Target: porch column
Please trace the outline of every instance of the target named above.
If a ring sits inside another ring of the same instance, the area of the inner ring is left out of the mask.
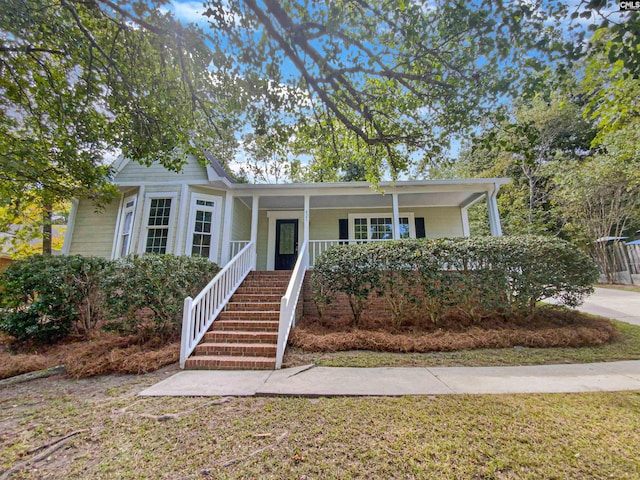
[[[493,191],[487,193],[487,200],[491,233],[494,236],[502,236],[502,231],[500,222],[499,213],[497,206],[497,187],[494,186]]]
[[[257,244],[258,224],[259,202],[259,196],[253,194],[252,199],[252,206],[251,229],[252,255],[253,259],[253,268],[256,269],[257,265]]]
[[[180,199],[180,210],[178,222],[176,240],[174,248],[174,255],[188,254],[191,253],[183,243],[186,236],[187,222],[188,203],[187,201],[189,188],[187,184],[183,184],[181,188]],[[190,242],[187,238],[186,243]]]
[[[461,216],[462,224],[463,236],[466,237],[470,237],[470,231],[468,213],[468,208],[466,207],[462,207],[461,210]]]
[[[220,262],[222,266],[226,265],[230,259],[230,245],[233,223],[233,208],[234,198],[231,191],[227,191],[225,198],[225,205],[223,225],[222,246],[222,251],[220,259]]]
[[[396,240],[400,239],[399,211],[398,198],[398,194],[393,192],[392,196],[393,212],[393,239]]]
[[[310,195],[305,193],[304,200],[304,205],[303,228],[303,241],[309,241],[309,234],[310,212]]]

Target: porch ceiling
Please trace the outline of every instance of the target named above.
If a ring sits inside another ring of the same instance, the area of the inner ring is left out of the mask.
[[[383,195],[372,192],[372,193],[353,195],[310,195],[310,208],[315,209],[360,208],[392,208],[392,194]],[[482,196],[485,192],[458,191],[456,192],[430,192],[398,194],[399,207],[427,207],[460,206],[473,201]],[[259,204],[260,209],[283,210],[293,210],[304,209],[304,197],[292,195],[260,195]],[[250,205],[250,198],[243,198],[248,206]]]

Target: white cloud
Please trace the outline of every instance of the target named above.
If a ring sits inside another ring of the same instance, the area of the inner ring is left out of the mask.
[[[179,20],[189,23],[195,23],[201,25],[207,25],[208,19],[203,14],[205,10],[202,2],[194,1],[175,1],[170,4],[169,8]]]

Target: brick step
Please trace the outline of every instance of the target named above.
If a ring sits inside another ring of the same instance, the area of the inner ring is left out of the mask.
[[[243,281],[241,286],[247,288],[278,288],[286,290],[289,282],[286,280],[274,280],[267,279],[263,280],[247,280]]]
[[[289,278],[293,272],[289,270],[275,270],[273,271],[252,271],[248,274],[247,278],[273,277],[285,277]]]
[[[249,294],[236,294],[231,297],[230,302],[259,302],[257,303],[266,302],[271,302],[279,304],[281,299],[283,295],[275,294],[263,294],[259,293]]]
[[[239,294],[243,295],[248,294],[259,294],[276,295],[283,296],[286,292],[286,287],[282,287],[264,286],[261,287],[257,286],[252,286],[248,287],[243,284],[243,285],[238,288],[234,294]]]
[[[229,312],[236,311],[244,311],[248,312],[263,311],[280,311],[280,301],[276,302],[228,302],[225,307],[225,311]]]
[[[275,369],[275,358],[265,357],[249,357],[227,356],[193,356],[186,360],[185,368],[193,370],[212,370],[216,369],[223,370],[239,370],[243,369],[252,370],[270,370]]]
[[[254,343],[232,343],[221,342],[217,343],[201,343],[195,348],[195,356],[226,356],[275,357],[277,346],[276,344]]]
[[[225,331],[223,330],[217,330],[209,331],[204,335],[203,342],[208,343],[240,343],[263,344],[273,344],[277,343],[278,334],[276,326],[275,331],[268,331],[232,330]]]
[[[230,319],[232,320],[217,319],[213,324],[209,332],[225,332],[237,330],[245,332],[249,331],[256,332],[277,332],[279,327],[279,320],[246,320]]]
[[[279,320],[280,311],[269,310],[271,311],[224,311],[219,314],[218,319],[221,320],[230,320],[234,319],[239,320]]]

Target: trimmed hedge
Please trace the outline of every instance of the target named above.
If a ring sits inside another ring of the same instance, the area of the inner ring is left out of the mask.
[[[94,328],[99,318],[100,298],[99,284],[105,269],[109,262],[101,258],[93,257],[71,256],[67,257],[34,255],[30,257],[12,262],[2,273],[0,280],[0,329],[21,341],[31,340],[43,343],[52,343],[69,334],[86,335]]]
[[[196,295],[220,270],[219,266],[203,258],[150,254],[111,261],[95,257],[69,256],[44,256],[38,255],[15,261],[0,274],[0,330],[22,341],[33,341],[41,343],[53,343],[70,334],[85,336],[107,320],[106,328],[125,334],[138,334],[141,340],[156,337],[162,340],[175,337],[180,333],[181,319],[184,297]]]
[[[180,333],[184,298],[188,296],[195,297],[220,270],[219,266],[202,257],[195,257],[147,254],[140,256],[134,256],[114,261],[111,265],[103,283],[103,290],[105,298],[104,309],[108,321],[107,328],[126,334],[134,334],[144,337],[158,337],[164,339],[177,337]]]
[[[336,246],[323,253],[315,262],[312,278],[314,297],[320,313],[336,293],[345,293],[349,299],[354,321],[358,327],[368,298],[373,295],[383,297],[389,302],[395,323],[399,324],[410,307],[419,307],[434,324],[446,310],[455,309],[469,317],[472,321],[487,315],[531,314],[539,300],[555,296],[562,304],[572,307],[579,305],[585,296],[593,292],[592,285],[598,276],[596,266],[588,256],[571,245],[556,238],[526,235],[521,236],[420,240],[405,240]]]

